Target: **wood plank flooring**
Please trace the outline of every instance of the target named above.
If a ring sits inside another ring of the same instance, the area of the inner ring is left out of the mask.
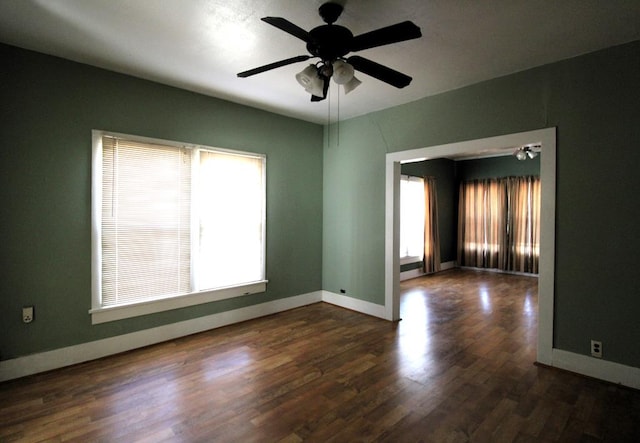
[[[640,392],[534,364],[537,321],[537,278],[453,270],[402,283],[401,322],[391,323],[322,303],[211,331],[103,359],[0,384],[0,442],[24,441],[131,442],[373,442],[640,442]]]

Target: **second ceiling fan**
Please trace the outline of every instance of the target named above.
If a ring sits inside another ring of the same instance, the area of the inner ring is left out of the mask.
[[[406,21],[355,36],[345,27],[334,24],[342,12],[344,7],[337,3],[329,2],[320,6],[319,13],[326,24],[307,31],[281,17],[264,17],[262,20],[304,41],[309,55],[300,55],[238,73],[238,77],[247,77],[280,67],[314,58],[320,58],[319,62],[307,66],[303,71],[296,75],[298,82],[310,93],[312,101],[320,101],[326,98],[329,85],[329,81],[332,76],[336,83],[343,85],[347,94],[361,83],[354,76],[354,69],[398,88],[403,88],[411,82],[412,78],[407,75],[365,58],[355,55],[344,58],[349,53],[422,37],[420,28],[410,21]]]

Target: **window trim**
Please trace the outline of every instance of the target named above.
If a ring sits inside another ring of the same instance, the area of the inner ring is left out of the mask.
[[[241,284],[166,297],[127,304],[105,307],[101,306],[102,259],[101,232],[102,184],[102,136],[109,136],[118,137],[145,143],[161,144],[170,146],[203,149],[255,156],[263,159],[263,176],[266,176],[266,155],[206,146],[99,130],[92,130],[92,139],[91,236],[91,267],[92,289],[91,304],[92,308],[88,311],[91,316],[92,324],[97,324],[176,309],[232,298],[265,292],[268,281],[265,279]],[[263,239],[262,246],[263,266],[266,271],[266,183],[265,181],[263,200]]]
[[[403,265],[418,263],[423,261],[423,257],[419,256],[407,256],[403,257],[400,257],[400,264]]]
[[[268,279],[256,282],[199,292],[179,295],[159,299],[108,307],[101,307],[88,310],[92,318],[92,324],[97,324],[176,309],[237,297],[258,293],[265,292]]]

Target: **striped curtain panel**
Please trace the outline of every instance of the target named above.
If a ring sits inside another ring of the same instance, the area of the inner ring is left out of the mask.
[[[540,209],[540,177],[511,177],[500,179],[484,179],[460,183],[458,230],[458,263],[462,266],[489,268],[530,273],[538,273],[539,265]]]
[[[508,256],[506,270],[530,273],[538,273],[539,269],[540,219],[540,197],[541,183],[539,177],[511,177],[507,179],[507,183],[509,199],[509,218],[508,223],[509,243]]]
[[[424,233],[424,246],[423,269],[424,273],[431,273],[440,271],[440,250],[438,220],[438,209],[437,198],[436,181],[434,177],[425,177],[424,182],[425,214]]]
[[[504,267],[505,259],[503,251],[506,245],[506,219],[507,209],[506,184],[496,179],[480,179],[461,183],[459,199],[458,241],[459,248],[458,255],[458,261],[461,266],[492,268]]]

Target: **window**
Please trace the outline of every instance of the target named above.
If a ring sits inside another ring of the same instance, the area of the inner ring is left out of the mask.
[[[400,187],[400,256],[402,264],[422,261],[424,253],[425,202],[424,185],[424,179],[417,177],[405,176],[401,176]]]
[[[181,144],[138,137],[94,131],[93,144],[93,270],[92,321],[98,323],[264,291],[266,286],[265,273],[265,155]]]

